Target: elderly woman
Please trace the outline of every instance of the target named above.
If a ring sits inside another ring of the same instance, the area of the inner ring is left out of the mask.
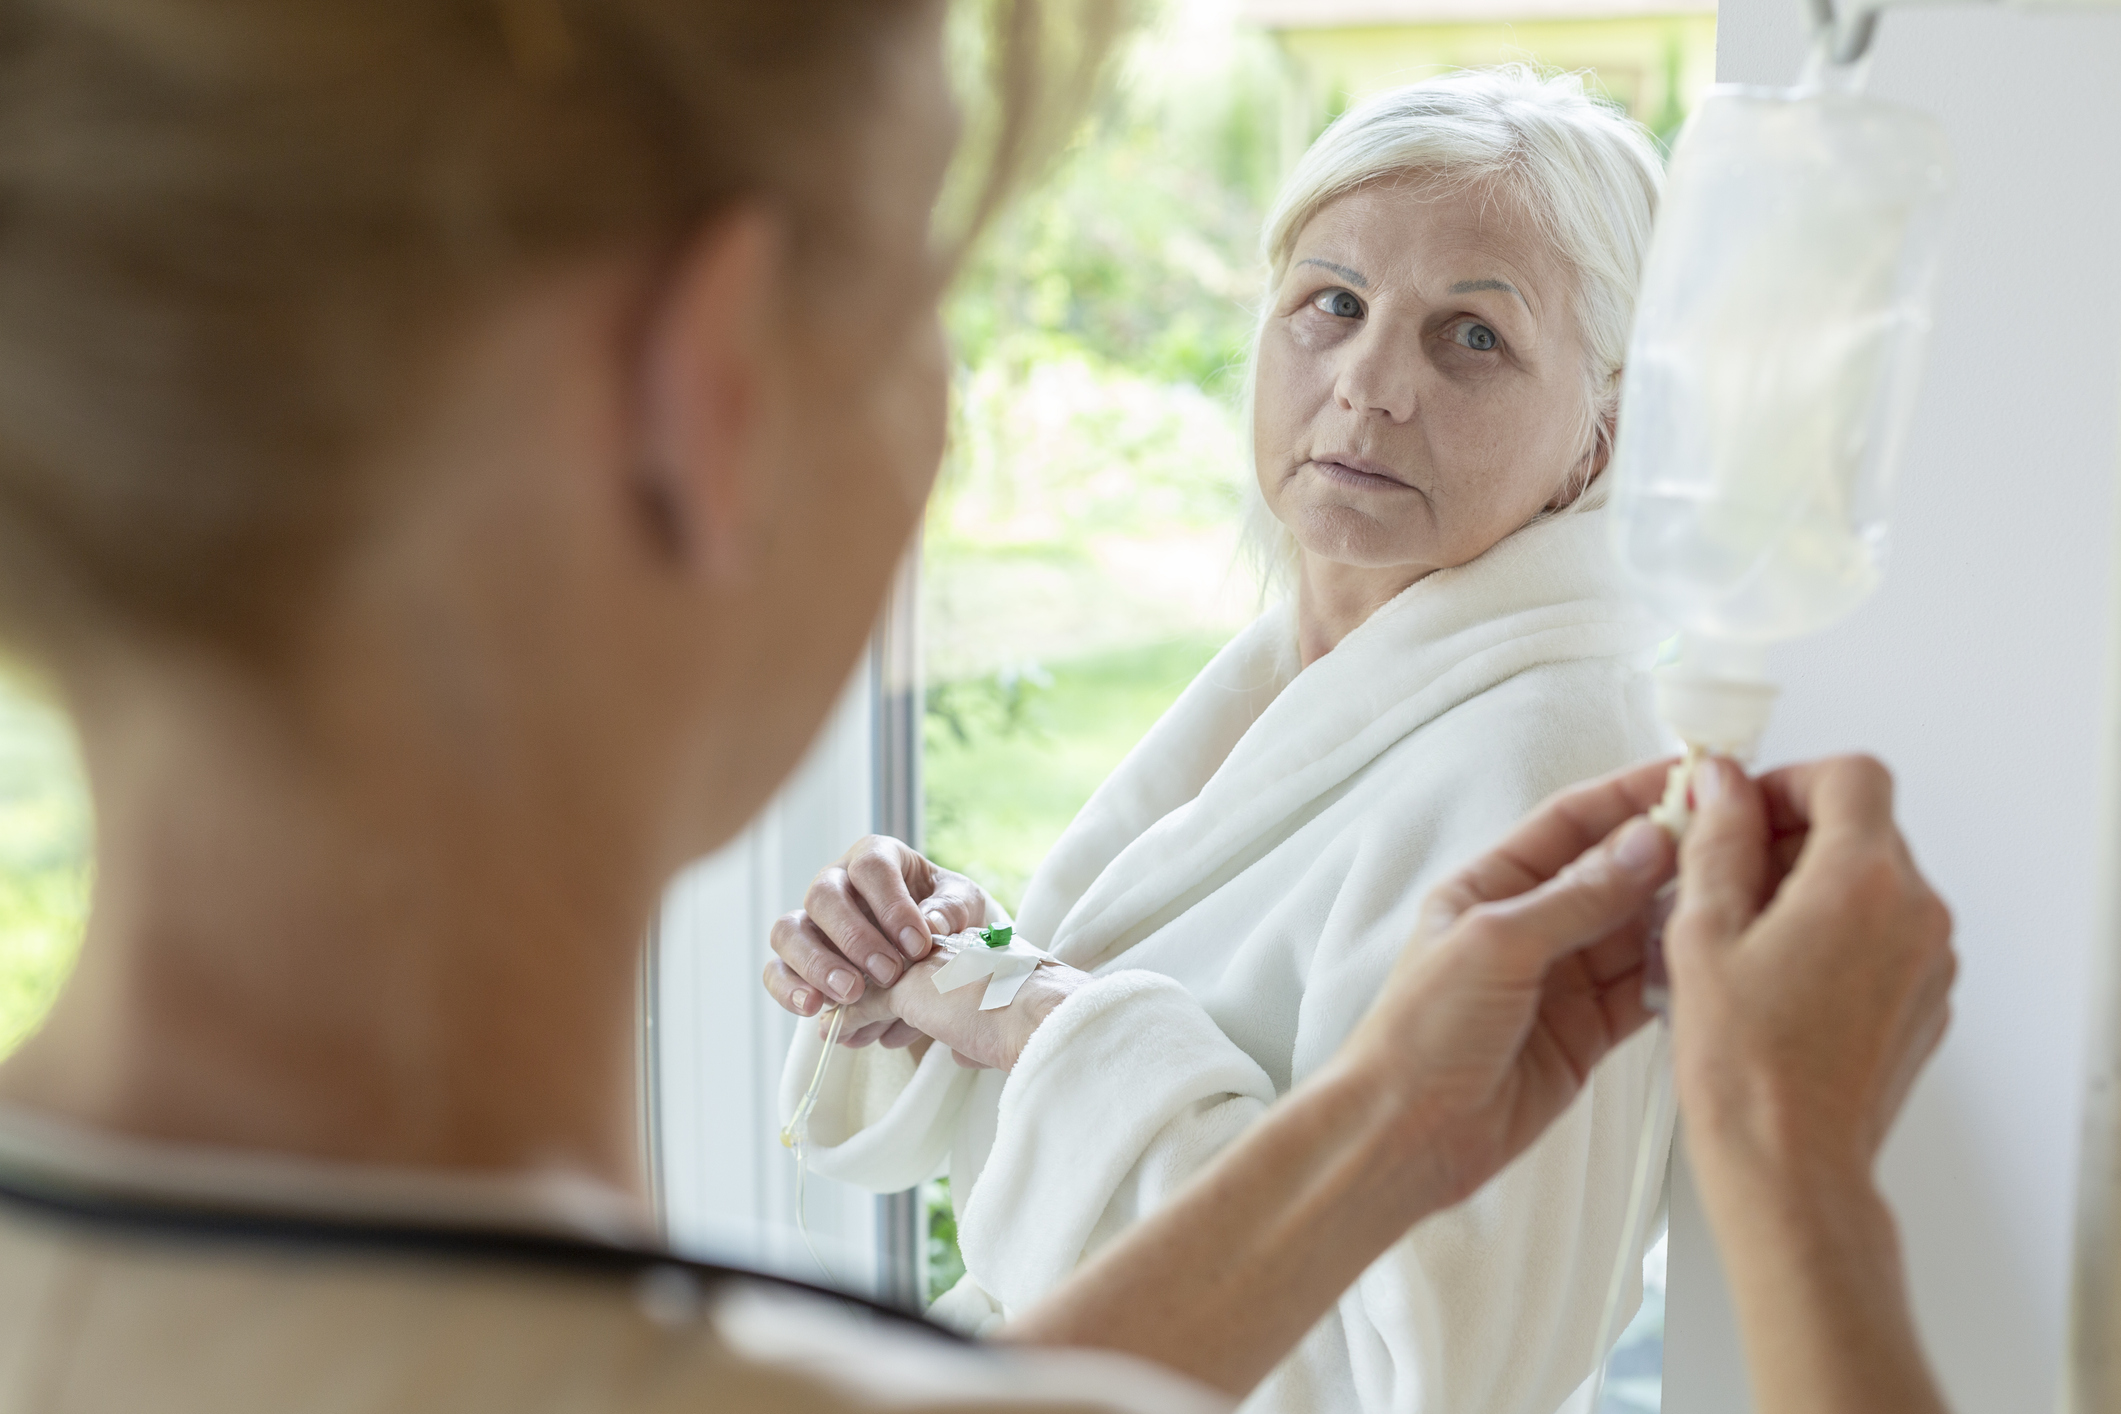
[[[928,936],[979,921],[992,909],[971,882],[943,874],[894,841],[863,841],[774,932],[768,988],[798,1014],[856,1002],[844,1039],[890,1043],[831,1070],[808,1134],[815,1171],[888,1192],[949,1167],[968,1276],[936,1309],[975,1328],[1025,1308],[1167,1195],[1333,1053],[1378,991],[1433,884],[1554,790],[1655,753],[1659,738],[1637,682],[1655,633],[1629,606],[1608,560],[1598,504],[1629,325],[1662,170],[1643,131],[1564,80],[1513,69],[1459,74],[1385,93],[1344,115],[1299,163],[1267,223],[1271,282],[1254,357],[1255,462],[1262,509],[1294,593],[1235,638],[1093,796],[1028,886],[1017,931],[1066,965],[1041,969],[1007,1010],[976,1012],[977,988],[939,995]],[[1640,1045],[1608,1059],[1570,1113],[1475,1199],[1426,1223],[1369,1270],[1254,1398],[1257,1409],[1549,1413],[1585,1379],[1621,1230],[1649,1059]],[[784,1101],[791,1111],[815,1067],[820,1039],[807,1028],[790,1055]]]

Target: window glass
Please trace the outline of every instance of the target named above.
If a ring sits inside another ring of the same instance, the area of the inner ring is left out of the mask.
[[[70,731],[60,715],[17,687],[0,678],[0,1055],[6,1054],[41,1021],[75,957],[86,915],[91,841],[90,814]]]
[[[926,683],[925,838],[932,858],[975,875],[1013,908],[1034,867],[1095,787],[1229,635],[1258,610],[1257,586],[1239,562],[1237,528],[1248,453],[1236,398],[1261,277],[1257,236],[1279,163],[1277,62],[1264,35],[1239,31],[1224,17],[1177,6],[1131,55],[1123,80],[1050,180],[1006,215],[957,286],[946,313],[959,358],[951,450],[926,526],[921,570]]]

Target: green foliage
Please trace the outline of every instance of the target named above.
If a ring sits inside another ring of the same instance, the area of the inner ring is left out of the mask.
[[[950,1196],[949,1178],[940,1177],[923,1186],[921,1191],[926,1223],[926,1287],[924,1304],[931,1304],[963,1278],[966,1270],[958,1244],[957,1223]]]
[[[1059,359],[1120,366],[1150,381],[1222,386],[1244,355],[1259,278],[1256,257],[1260,218],[1276,175],[1276,79],[1266,42],[1224,35],[1212,54],[1176,53],[1168,29],[1151,28],[1137,43],[1116,86],[1050,179],[1006,213],[961,274],[945,313],[961,357],[969,367],[1023,371]]]
[[[924,744],[929,754],[948,744],[968,747],[976,737],[1023,737],[1040,741],[1046,734],[1039,700],[1054,685],[1051,676],[1035,662],[1004,667],[979,678],[931,683],[925,693]]]
[[[5,1055],[39,1024],[71,968],[85,924],[89,895],[91,828],[89,808],[69,732],[58,714],[0,685],[0,1055]]]
[[[963,738],[931,728],[924,771],[928,855],[939,863],[977,878],[1013,911],[1034,868],[1093,791],[1221,646],[1220,638],[1200,637],[1144,648],[1126,649],[1054,665],[1040,706],[1047,726],[1044,735],[974,728]]]

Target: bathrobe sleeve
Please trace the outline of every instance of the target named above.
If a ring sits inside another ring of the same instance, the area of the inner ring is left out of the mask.
[[[875,1046],[839,1049],[824,1072],[817,1102],[807,1126],[805,1161],[818,1175],[877,1193],[899,1193],[936,1175],[953,1152],[975,1173],[983,1160],[986,1127],[966,1115],[980,1089],[998,1089],[1000,1078],[965,1069],[943,1046],[930,1047],[919,1064],[904,1050]],[[804,1019],[797,1024],[781,1079],[776,1113],[784,1124],[796,1113],[817,1071],[824,1047],[817,1022]],[[988,927],[1011,924],[1010,915],[990,896],[985,913]]]
[[[1302,860],[1266,911],[1228,919],[1234,951],[1254,960],[1205,999],[1151,970],[1114,970],[1075,992],[1041,1027],[1003,1087],[991,1150],[973,1192],[960,1196],[960,1238],[969,1271],[1005,1315],[1028,1307],[1092,1252],[1167,1199],[1274,1101],[1339,1048],[1408,942],[1422,896],[1554,790],[1646,756],[1655,748],[1605,694],[1621,690],[1607,663],[1543,667],[1486,693],[1461,725],[1448,713],[1425,728],[1420,752],[1382,756],[1340,811],[1326,809],[1291,836],[1289,856]],[[1647,1037],[1640,1037],[1602,1063],[1585,1093],[1541,1139],[1466,1203],[1424,1221],[1376,1262],[1245,1406],[1249,1409],[1475,1414],[1553,1414],[1590,1371],[1597,1324],[1620,1237],[1648,1083]],[[1294,1037],[1275,1042],[1244,1006],[1270,989],[1273,966],[1257,959],[1281,959],[1303,988]],[[1255,1055],[1288,1055],[1288,1073],[1273,1077]],[[1497,741],[1523,744],[1498,758]]]

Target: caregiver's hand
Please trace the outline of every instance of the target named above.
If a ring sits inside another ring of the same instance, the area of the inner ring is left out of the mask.
[[[765,988],[783,1008],[801,1016],[815,1016],[824,1005],[857,1001],[865,993],[866,977],[887,988],[897,981],[911,961],[927,956],[934,938],[985,922],[987,899],[978,885],[965,876],[940,868],[897,839],[868,835],[815,877],[806,893],[803,907],[774,921],[769,940],[776,957],[764,969]],[[878,1040],[901,1046],[917,1038],[909,1029],[887,1030],[883,1034],[842,1032],[850,1045]]]
[[[1676,853],[1669,836],[1642,816],[1661,794],[1670,763],[1659,762],[1564,791],[1539,808],[1496,847],[1430,893],[1411,942],[1376,1002],[1336,1059],[1388,1093],[1410,1121],[1411,1163],[1421,1172],[1434,1206],[1446,1206],[1470,1194],[1529,1144],[1571,1103],[1600,1059],[1647,1021],[1641,986],[1651,899],[1673,873]]]
[[[1181,1193],[1002,1332],[1015,1340],[1121,1349],[1149,1356],[1236,1395],[1250,1390],[1378,1256],[1420,1219],[1471,1191],[1531,1142],[1580,1090],[1593,1064],[1645,1021],[1639,987],[1650,900],[1676,865],[1670,837],[1638,817],[1660,798],[1669,763],[1652,763],[1561,794],[1540,808],[1499,846],[1431,895],[1412,944],[1368,1015],[1334,1058],[1272,1106]]]
[[[1673,994],[1675,1067],[1691,1162],[1731,1283],[1752,1371],[1755,1407],[1766,1414],[1940,1411],[1943,1407],[1920,1353],[1907,1301],[1894,1223],[1872,1179],[1877,1152],[1915,1077],[1945,1031],[1953,970],[1950,915],[1917,870],[1893,818],[1892,779],[1876,761],[1851,757],[1791,767],[1752,782],[1727,762],[1710,762],[1695,783],[1696,814],[1683,851],[1680,899],[1664,935]]]

